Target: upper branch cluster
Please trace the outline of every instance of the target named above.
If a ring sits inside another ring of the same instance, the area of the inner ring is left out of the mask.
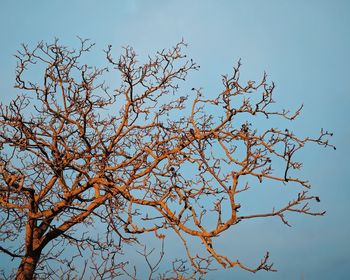
[[[1,246],[0,250],[12,257],[27,257],[40,255],[42,260],[49,260],[50,253],[41,254],[46,245],[61,238],[76,246],[79,253],[82,246],[104,250],[111,248],[118,254],[122,242],[134,242],[138,234],[153,231],[158,238],[164,239],[167,229],[172,229],[183,243],[192,266],[199,272],[205,273],[213,259],[224,267],[239,266],[249,271],[272,270],[267,254],[256,268],[250,268],[216,251],[213,241],[224,231],[246,219],[274,216],[279,217],[287,226],[286,212],[296,212],[313,215],[323,215],[309,208],[310,200],[320,200],[303,190],[284,207],[270,212],[239,215],[241,204],[237,202],[236,194],[249,189],[249,185],[240,187],[241,178],[254,178],[259,182],[268,181],[293,182],[304,188],[311,188],[308,182],[293,176],[292,169],[301,169],[301,163],[294,160],[295,154],[309,142],[331,147],[326,138],[332,134],[323,130],[318,138],[298,138],[293,132],[272,127],[261,132],[250,122],[240,123],[239,118],[247,115],[253,120],[261,115],[269,120],[272,116],[293,120],[300,114],[301,108],[294,113],[285,110],[275,111],[270,109],[273,100],[274,84],[268,84],[266,73],[260,82],[249,81],[245,83],[240,82],[240,61],[233,69],[233,73],[222,77],[223,89],[216,97],[205,98],[200,90],[193,89],[192,95],[178,96],[179,82],[185,80],[189,71],[198,70],[199,66],[183,54],[184,42],[180,42],[173,49],[160,51],[143,64],[138,63],[138,57],[132,48],[126,47],[119,59],[114,60],[110,45],[105,52],[109,65],[121,74],[122,82],[120,87],[111,92],[102,79],[108,67],[100,69],[80,63],[81,57],[94,46],[83,39],[77,51],[61,46],[57,40],[52,44],[39,43],[32,51],[26,45],[17,54],[16,87],[26,94],[18,97],[8,105],[0,105],[0,209],[0,242],[16,237],[25,229],[25,243],[13,252]],[[104,242],[90,235],[81,236],[75,229],[77,224],[91,225],[96,218],[105,223],[107,228]],[[208,256],[198,256],[185,239],[187,235],[198,237],[207,250]],[[103,265],[94,264],[96,271],[112,272],[121,268],[120,264],[105,257]],[[26,80],[27,70],[39,64],[43,67],[42,75],[35,82]],[[274,162],[284,167],[274,170]],[[120,241],[114,242],[113,233],[117,235]],[[207,113],[214,108],[217,115]],[[191,99],[193,107],[187,107]]]

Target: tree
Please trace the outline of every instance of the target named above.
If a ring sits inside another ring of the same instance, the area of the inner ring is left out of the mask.
[[[185,248],[188,260],[196,273],[205,274],[213,261],[226,268],[237,266],[252,272],[274,269],[268,261],[268,252],[257,267],[251,268],[218,252],[213,241],[223,232],[245,220],[273,216],[280,218],[284,224],[289,225],[284,213],[293,212],[314,215],[325,214],[310,209],[309,202],[320,198],[308,194],[309,183],[292,175],[292,170],[301,169],[301,163],[294,160],[294,155],[309,142],[332,147],[326,139],[332,134],[323,130],[318,138],[299,138],[287,129],[283,130],[274,127],[263,129],[254,128],[254,120],[263,117],[270,126],[277,117],[291,121],[299,115],[301,108],[294,113],[272,110],[274,83],[268,83],[266,73],[258,84],[252,81],[240,82],[240,61],[233,69],[233,73],[222,77],[222,91],[213,98],[204,97],[201,90],[193,88],[191,94],[179,96],[179,82],[185,79],[190,71],[199,69],[198,65],[181,52],[186,43],[181,42],[171,49],[158,52],[141,65],[132,47],[126,47],[118,60],[113,59],[111,45],[105,52],[109,68],[96,68],[80,62],[93,46],[88,40],[81,40],[77,50],[63,46],[56,40],[52,44],[40,43],[33,49],[24,45],[17,55],[16,86],[23,94],[18,96],[8,105],[1,104],[0,111],[0,208],[0,252],[21,260],[16,275],[17,279],[43,278],[51,274],[62,275],[64,266],[73,274],[77,257],[83,257],[85,266],[78,272],[84,275],[87,270],[96,278],[112,278],[126,272],[124,264],[117,261],[123,244],[136,242],[140,234],[151,233],[163,240],[169,231],[175,233]],[[250,185],[240,186],[246,177],[250,183],[274,181],[299,187],[299,194],[282,208],[263,213],[240,215],[237,194],[248,190]],[[120,73],[121,86],[110,91],[102,79],[112,69]],[[200,240],[208,254],[202,256],[192,250],[188,240],[191,236]],[[77,253],[72,256],[62,250],[67,246]],[[186,275],[180,266],[174,266],[173,272]],[[90,248],[93,257],[89,261],[85,255]],[[142,254],[147,261],[148,254],[146,249]]]

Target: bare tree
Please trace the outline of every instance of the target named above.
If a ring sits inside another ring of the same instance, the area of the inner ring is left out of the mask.
[[[293,212],[311,215],[324,215],[311,209],[308,202],[320,200],[307,192],[310,187],[307,181],[295,177],[293,170],[301,168],[301,163],[294,160],[294,155],[309,142],[334,147],[327,142],[328,131],[322,131],[318,138],[299,138],[290,131],[273,127],[277,117],[291,121],[299,115],[301,108],[294,113],[272,110],[274,83],[268,83],[266,73],[260,82],[240,82],[240,61],[230,74],[222,77],[223,90],[214,97],[204,97],[202,90],[193,88],[191,94],[180,96],[178,83],[185,79],[190,71],[199,69],[198,65],[183,54],[184,41],[170,49],[158,52],[143,64],[139,63],[137,55],[131,47],[126,47],[119,59],[113,59],[111,45],[105,50],[108,68],[91,67],[81,62],[82,58],[94,45],[84,39],[76,50],[60,45],[57,39],[53,44],[40,43],[32,49],[24,45],[17,54],[16,87],[22,92],[8,105],[0,105],[0,243],[0,252],[21,260],[16,275],[17,279],[41,278],[75,272],[82,278],[89,273],[94,278],[114,278],[126,272],[124,263],[117,260],[123,244],[137,242],[140,234],[151,233],[163,240],[170,230],[176,234],[184,247],[189,261],[197,275],[205,274],[214,262],[225,268],[237,266],[249,271],[274,270],[267,253],[257,267],[251,268],[216,251],[214,241],[220,234],[240,222],[250,219],[275,216],[289,226],[285,213]],[[267,212],[239,215],[238,210],[242,205],[237,202],[237,194],[249,190],[250,185],[240,185],[247,178],[251,184],[267,181],[277,181],[284,185],[291,183],[299,192],[295,199],[286,203],[284,207]],[[108,70],[120,72],[121,86],[111,91],[102,79]],[[188,237],[197,237],[206,249],[206,255],[199,255],[188,242]],[[171,270],[175,278],[186,277],[182,261],[177,260]],[[264,117],[266,129],[254,128],[254,120]],[[148,264],[153,274],[157,269],[159,264]],[[83,259],[78,270],[75,263],[79,257]],[[87,260],[85,253],[90,250],[93,258]],[[145,249],[141,254],[148,260],[149,252]],[[71,248],[68,253],[64,249],[67,245]]]

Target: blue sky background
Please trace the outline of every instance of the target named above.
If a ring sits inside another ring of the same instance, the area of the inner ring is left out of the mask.
[[[209,279],[348,279],[350,263],[350,183],[350,124],[350,0],[264,0],[169,1],[165,0],[129,0],[99,1],[95,0],[53,1],[36,0],[18,1],[1,0],[0,7],[0,102],[7,102],[20,92],[13,89],[16,58],[12,56],[22,43],[34,44],[40,40],[51,41],[57,36],[63,45],[77,45],[76,36],[92,39],[97,44],[90,59],[91,64],[104,64],[102,50],[109,44],[113,45],[116,52],[123,46],[132,45],[141,56],[172,46],[183,38],[190,44],[186,53],[201,65],[201,70],[189,76],[182,90],[202,86],[206,95],[215,96],[220,89],[220,75],[230,72],[235,62],[241,57],[243,77],[257,81],[265,70],[276,84],[276,100],[284,107],[295,109],[303,102],[305,106],[300,119],[290,124],[294,131],[303,136],[308,134],[316,136],[322,127],[334,132],[333,142],[337,147],[337,151],[309,145],[300,156],[305,166],[300,174],[311,181],[314,194],[320,195],[323,209],[328,210],[324,218],[292,215],[289,220],[294,227],[288,228],[275,219],[268,219],[244,224],[224,235],[218,245],[225,253],[234,258],[239,257],[248,264],[256,265],[266,250],[270,251],[272,260],[279,271],[275,273],[260,272],[254,275],[238,269],[214,272],[208,275]],[[177,241],[169,241],[169,250],[174,248]]]

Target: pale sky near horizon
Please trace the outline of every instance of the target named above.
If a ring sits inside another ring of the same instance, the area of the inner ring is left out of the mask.
[[[300,174],[312,183],[312,193],[321,197],[321,208],[328,212],[323,218],[298,215],[290,215],[291,228],[286,227],[277,218],[260,220],[246,224],[224,235],[218,245],[223,251],[234,259],[239,257],[253,267],[259,262],[265,251],[269,250],[278,272],[272,273],[260,272],[253,274],[237,269],[221,270],[209,274],[207,279],[303,279],[308,280],[349,279],[350,257],[350,202],[350,147],[350,0],[267,0],[263,1],[255,0],[181,0],[177,1],[161,0],[107,0],[46,1],[42,0],[1,0],[0,6],[0,102],[6,103],[19,93],[13,87],[16,61],[13,55],[23,42],[32,45],[42,40],[49,42],[57,37],[63,45],[77,45],[76,35],[96,42],[90,64],[104,64],[102,50],[111,43],[117,53],[122,46],[131,45],[141,56],[172,46],[183,38],[189,44],[186,53],[201,65],[201,70],[189,76],[183,88],[202,87],[206,95],[213,96],[220,90],[221,74],[229,73],[236,61],[242,59],[242,76],[257,81],[265,70],[276,85],[276,100],[284,107],[294,109],[303,103],[304,109],[300,119],[289,125],[302,136],[309,135],[317,136],[321,127],[334,132],[334,136],[331,140],[337,147],[336,151],[310,144],[299,155],[304,163],[304,167]],[[170,248],[179,241],[171,241]]]

